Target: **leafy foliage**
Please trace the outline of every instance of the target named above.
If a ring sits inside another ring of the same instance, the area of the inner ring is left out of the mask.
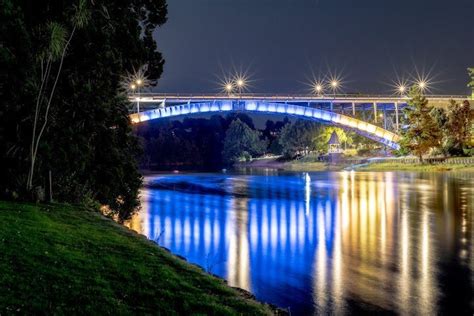
[[[337,135],[342,146],[349,145],[353,144],[352,136],[351,134],[340,128],[332,126],[321,127],[315,139],[316,145],[316,149],[320,152],[325,154],[328,150],[328,143],[331,136],[334,131]]]
[[[462,104],[452,101],[448,113],[446,125],[446,134],[445,134],[447,146],[447,150],[450,155],[463,155],[469,143],[471,136],[472,121],[473,119],[469,101],[464,101]]]
[[[282,130],[279,142],[282,147],[282,151],[283,155],[287,158],[292,158],[299,154],[302,154],[308,151],[314,150],[316,148],[315,139],[321,126],[320,124],[313,122],[302,120],[298,120],[294,123],[285,125]]]
[[[468,73],[470,77],[470,82],[468,83],[468,87],[470,87],[473,91],[473,95],[474,93],[474,67],[472,68],[468,68]]]
[[[244,123],[239,119],[234,119],[226,132],[223,149],[223,158],[225,163],[231,164],[243,159],[248,160],[249,158],[261,155],[266,151],[266,142],[261,140],[259,132],[251,129],[248,125]]]
[[[0,49],[1,87],[3,95],[0,101],[0,127],[0,167],[6,176],[0,178],[0,194],[11,196],[24,195],[24,180],[27,174],[36,95],[46,68],[39,58],[44,51],[46,58],[58,57],[66,37],[70,39],[70,44],[64,57],[60,78],[52,98],[43,138],[38,144],[38,158],[34,186],[46,187],[48,172],[52,173],[54,198],[79,203],[85,196],[89,196],[126,217],[137,203],[137,194],[141,181],[137,168],[137,156],[140,152],[139,142],[133,135],[128,116],[128,100],[120,92],[120,81],[125,73],[146,63],[149,78],[155,83],[161,75],[164,62],[152,36],[153,31],[166,21],[166,0],[149,1],[145,0],[101,2],[84,0],[66,1],[54,1],[48,0],[28,1],[0,0],[0,10],[2,42]],[[49,89],[54,83],[55,76],[43,83]],[[60,63],[51,64],[51,72],[57,72]],[[73,37],[71,24],[78,26]],[[46,101],[42,100],[39,107],[44,109]]]
[[[431,150],[431,149],[440,145],[442,137],[441,131],[436,122],[430,114],[432,108],[428,106],[428,101],[422,94],[419,88],[413,87],[409,93],[410,99],[408,102],[408,107],[404,109],[406,117],[407,128],[402,133],[402,137],[400,141],[401,150],[405,152],[410,152],[419,157],[420,161],[423,161],[423,156]]]

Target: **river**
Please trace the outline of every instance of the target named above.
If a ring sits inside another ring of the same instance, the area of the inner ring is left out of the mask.
[[[324,314],[385,313],[428,315],[472,315],[474,309],[473,294],[474,267],[473,250],[474,174],[465,173],[365,172],[322,172],[296,173],[272,171],[267,170],[229,173],[165,174],[147,177],[141,194],[142,208],[127,225],[207,271],[227,279],[229,284],[252,292],[258,299],[290,310],[292,315]]]

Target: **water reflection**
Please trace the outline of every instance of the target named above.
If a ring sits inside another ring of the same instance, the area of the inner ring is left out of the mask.
[[[473,274],[472,241],[474,190],[474,175],[403,173],[367,173],[341,172],[337,173],[321,173],[245,175],[181,175],[159,176],[148,179],[149,187],[143,190],[143,210],[130,222],[129,226],[211,272],[227,278],[229,284],[252,291],[260,299],[285,307],[290,307],[293,314],[323,313],[340,314],[365,311],[390,311],[403,314],[433,314],[453,312],[472,314],[472,278]]]

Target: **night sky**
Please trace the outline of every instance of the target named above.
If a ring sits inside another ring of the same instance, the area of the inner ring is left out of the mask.
[[[434,94],[466,94],[470,91],[466,86],[468,80],[466,68],[474,65],[474,0],[168,0],[168,22],[155,33],[159,48],[167,62],[157,92],[216,92],[220,91],[219,78],[234,71],[247,71],[253,81],[249,92],[280,93],[304,93],[310,91],[309,85],[313,76],[322,77],[330,72],[342,75],[344,83],[342,93],[390,93],[393,89],[390,85],[397,76],[408,79],[417,73],[431,74]]]

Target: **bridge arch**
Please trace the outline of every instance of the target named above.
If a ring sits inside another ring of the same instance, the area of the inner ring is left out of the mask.
[[[289,115],[304,119],[316,121],[332,125],[351,130],[363,136],[371,139],[388,146],[393,149],[399,149],[399,135],[372,124],[342,114],[306,106],[297,105],[289,103],[281,103],[253,100],[238,101],[224,100],[218,100],[210,102],[191,103],[164,107],[133,114],[129,115],[133,124],[158,119],[169,118],[195,114],[220,113],[231,112],[235,111],[274,114]]]

